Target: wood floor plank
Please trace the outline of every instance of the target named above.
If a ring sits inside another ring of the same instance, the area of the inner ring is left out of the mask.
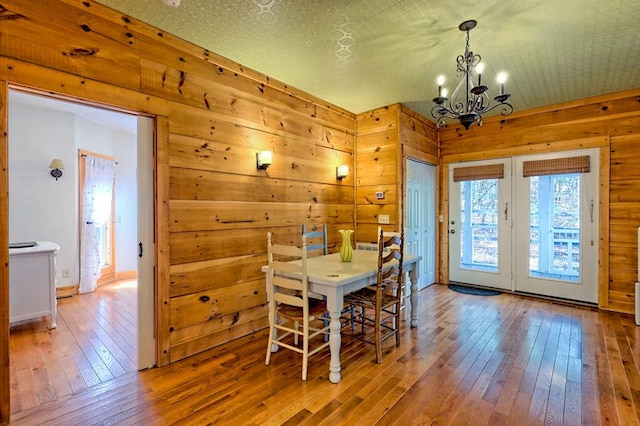
[[[553,364],[551,381],[549,391],[549,398],[545,415],[545,423],[550,424],[562,424],[564,417],[564,410],[566,402],[566,390],[568,363],[569,354],[570,350],[571,320],[570,316],[563,315],[559,338],[555,354],[555,359]]]
[[[43,363],[41,369],[46,372],[53,388],[54,395],[54,399],[71,394],[72,390],[63,368],[60,358],[56,354],[55,348],[50,338],[50,334],[49,330],[39,331],[36,335],[37,343],[42,354],[42,359]]]
[[[134,349],[137,344],[131,345],[128,337],[122,337],[122,327],[113,326],[112,322],[117,318],[105,314],[103,309],[99,309],[107,303],[93,304],[87,304],[84,300],[80,306],[82,309],[79,313],[82,319],[84,333],[89,337],[93,345],[96,349],[101,348],[100,354],[107,365],[113,365],[114,361],[125,371],[135,371],[136,361],[129,354],[138,352]],[[133,330],[133,335],[135,335],[136,324],[131,323],[127,323],[128,330]],[[121,374],[118,370],[110,368],[111,372],[115,375]],[[114,301],[119,304],[119,299]]]
[[[87,384],[82,376],[78,365],[71,352],[82,353],[78,346],[76,341],[71,334],[66,324],[65,318],[61,315],[58,315],[57,322],[58,326],[55,333],[51,333],[49,337],[53,344],[56,355],[64,371],[67,382],[73,394],[85,389],[91,384]],[[84,356],[81,360],[84,361]]]
[[[10,330],[11,400],[13,414],[72,394],[136,370],[135,359],[137,351],[122,339],[118,344],[113,338],[119,333],[115,327],[107,324],[116,316],[103,316],[104,312],[130,311],[131,305],[135,306],[136,293],[135,286],[128,286],[127,291],[119,291],[120,283],[98,288],[97,292],[58,300],[57,329],[50,329],[50,317],[38,318],[13,325]],[[126,323],[127,333],[136,332],[129,318]]]
[[[604,342],[607,353],[615,397],[615,403],[619,415],[625,418],[632,418],[636,416],[636,412],[630,387],[629,378],[626,373],[624,364],[622,358],[621,349],[616,338],[614,326],[611,320],[611,314],[604,317],[603,325]]]
[[[161,368],[123,374],[48,403],[14,413],[11,421],[16,424],[100,424],[146,424],[320,425],[376,425],[441,424],[461,425],[638,424],[637,388],[640,378],[638,367],[640,336],[631,316],[505,294],[488,298],[454,293],[445,286],[436,285],[419,292],[419,327],[411,329],[403,323],[400,347],[385,344],[382,364],[376,364],[372,346],[344,338],[342,344],[342,381],[336,385],[328,382],[329,351],[320,352],[310,359],[308,381],[300,381],[301,360],[298,354],[283,350],[273,355],[270,366],[265,366],[266,334],[264,330]],[[73,324],[66,333],[39,335],[27,331],[22,337],[12,336],[11,350],[27,356],[10,366],[16,376],[28,372],[34,357],[29,348],[32,344],[44,353],[63,342],[68,359],[72,359],[71,341],[91,346],[94,353],[98,344],[86,336],[75,341]],[[101,326],[93,335],[108,349],[104,334],[109,334],[105,321],[129,321],[92,300],[89,313],[71,314],[63,320],[85,319]],[[59,363],[56,378],[68,371]],[[30,405],[28,389],[24,395],[26,405]],[[34,360],[46,363],[46,355]]]
[[[625,334],[625,329],[619,318],[612,316],[611,321],[621,360],[624,371],[624,377],[628,384],[631,397],[633,401],[632,405],[635,411],[636,417],[640,419],[640,378],[637,360],[634,355],[630,342],[634,337],[628,338]]]
[[[582,419],[597,419],[598,422],[602,419],[601,413],[602,407],[608,403],[609,382],[604,376],[604,367],[602,370],[602,377],[598,368],[598,364],[606,361],[605,354],[598,355],[599,348],[597,343],[598,341],[596,333],[597,329],[596,323],[597,319],[597,314],[593,312],[582,311],[582,362],[581,375],[582,391],[581,396],[582,404]]]

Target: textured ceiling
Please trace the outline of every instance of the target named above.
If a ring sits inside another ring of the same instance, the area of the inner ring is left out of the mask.
[[[446,78],[445,86],[451,92],[457,82],[455,71],[455,58],[464,52],[465,34],[457,29],[462,20],[475,19],[479,24],[470,34],[470,47],[473,52],[481,55],[485,65],[484,80],[490,87],[490,96],[496,95],[495,75],[501,70],[508,73],[505,91],[512,93],[512,103],[516,111],[640,87],[640,10],[638,0],[458,0],[454,1],[408,0],[181,0],[179,7],[170,7],[160,0],[97,0],[104,4],[223,56],[355,113],[400,102],[431,119],[432,97],[437,95],[436,78],[442,73]]]

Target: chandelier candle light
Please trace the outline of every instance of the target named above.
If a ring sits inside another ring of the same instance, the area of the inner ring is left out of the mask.
[[[446,119],[457,119],[468,130],[475,123],[482,126],[482,115],[496,108],[501,108],[500,113],[505,116],[510,115],[513,111],[512,105],[507,102],[511,95],[504,93],[504,84],[506,80],[506,74],[502,72],[498,74],[497,80],[500,85],[499,94],[492,99],[496,102],[493,106],[487,94],[489,88],[482,84],[482,74],[484,66],[481,62],[481,56],[469,50],[469,31],[477,26],[476,20],[468,20],[459,25],[460,30],[467,33],[465,53],[457,57],[457,75],[460,81],[452,94],[451,99],[447,98],[447,92],[443,85],[445,80],[443,76],[439,76],[437,80],[438,88],[438,96],[432,100],[436,104],[432,109],[431,114],[436,119],[437,128],[446,125]]]

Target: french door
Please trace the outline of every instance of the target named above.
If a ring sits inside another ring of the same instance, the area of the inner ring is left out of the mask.
[[[593,303],[597,303],[599,198],[598,183],[599,153],[597,149],[566,152],[561,155],[555,154],[540,155],[515,158],[514,193],[523,202],[516,202],[514,226],[515,240],[521,242],[516,245],[515,262],[515,290],[519,291]]]
[[[511,159],[502,159],[449,165],[449,186],[450,190],[449,213],[450,280],[511,290],[511,262],[510,258],[511,244]]]
[[[598,186],[599,152],[595,149],[516,157],[500,160],[454,164],[450,166],[450,216],[449,231],[451,280],[522,292],[597,303],[598,227]]]

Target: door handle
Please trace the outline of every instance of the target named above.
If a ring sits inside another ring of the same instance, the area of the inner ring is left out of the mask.
[[[143,256],[143,243],[141,242],[139,242],[139,255],[138,253],[139,258],[142,258]]]

